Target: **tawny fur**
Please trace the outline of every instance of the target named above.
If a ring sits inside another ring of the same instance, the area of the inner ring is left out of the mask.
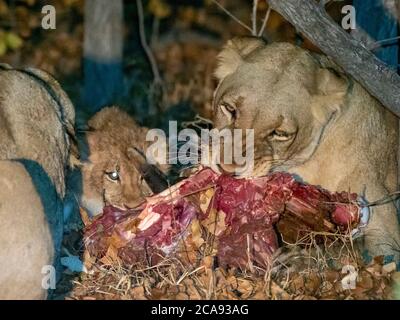
[[[38,182],[49,183],[54,191],[54,201],[60,201],[65,195],[65,185],[64,181],[66,166],[69,161],[69,151],[70,147],[69,134],[73,134],[74,110],[70,101],[54,79],[44,72],[37,70],[29,70],[36,76],[6,68],[0,71],[0,222],[0,299],[33,299],[46,298],[47,292],[42,286],[42,266],[54,264],[55,247],[42,200],[32,179],[47,180]],[[31,177],[24,165],[19,162],[21,160],[28,161],[36,165],[44,172],[44,176]],[[60,103],[56,103],[54,98],[45,87],[44,80]],[[53,212],[55,221],[63,212]]]
[[[136,168],[133,158],[134,148],[138,149],[145,154],[148,144],[146,141],[146,136],[148,129],[138,125],[132,117],[118,107],[107,107],[96,114],[88,123],[90,130],[86,135],[89,152],[87,161],[83,162],[82,170],[83,190],[81,198],[82,205],[92,216],[102,213],[102,210],[105,205],[111,205],[122,208],[133,208],[142,202],[150,193],[149,189]],[[120,178],[116,181],[110,180],[108,173],[118,171]],[[165,172],[168,170],[168,166],[162,166],[159,168]]]
[[[217,128],[253,128],[255,135],[255,165],[253,175],[264,175],[272,171],[286,171],[296,174],[308,183],[318,185],[333,191],[352,191],[363,195],[371,202],[382,198],[397,189],[397,153],[398,119],[388,111],[359,84],[345,75],[325,57],[312,55],[306,51],[288,43],[276,43],[266,46],[261,40],[249,38],[239,38],[230,41],[220,55],[220,65],[217,70],[216,74],[220,81],[214,97],[214,123]],[[399,227],[394,203],[372,207],[372,216],[365,233],[363,244],[371,255],[394,255],[398,260],[400,244]],[[287,141],[280,141],[277,133],[288,133]],[[231,166],[224,166],[227,171],[232,170]],[[228,113],[227,104],[232,110]]]

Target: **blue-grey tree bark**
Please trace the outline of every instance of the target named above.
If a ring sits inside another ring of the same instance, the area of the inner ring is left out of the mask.
[[[383,43],[374,51],[377,57],[391,66],[397,68],[399,60],[399,41],[395,39],[398,36],[398,23],[396,5],[396,0],[353,0],[353,4],[356,10],[356,14],[357,28],[360,28],[362,33],[364,33],[374,41],[379,41],[387,39],[394,39]]]

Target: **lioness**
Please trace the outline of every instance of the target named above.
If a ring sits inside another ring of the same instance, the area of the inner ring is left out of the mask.
[[[35,69],[16,70],[6,65],[0,65],[0,225],[0,299],[37,299],[46,297],[48,286],[55,282],[53,270],[50,266],[54,264],[60,249],[62,236],[62,202],[65,192],[64,176],[70,153],[70,138],[74,133],[74,109],[69,99],[56,81],[46,73]]]
[[[288,43],[274,43],[267,46],[261,39],[249,38],[238,38],[229,42],[219,56],[220,64],[216,71],[219,84],[215,92],[213,104],[214,110],[214,123],[216,128],[254,128],[254,154],[255,162],[253,175],[263,175],[272,171],[286,171],[296,174],[306,182],[320,186],[333,191],[349,190],[363,195],[371,202],[382,198],[397,189],[397,152],[398,120],[375,99],[359,84],[344,74],[325,57],[311,54],[305,50]],[[370,255],[393,255],[398,259],[400,242],[399,227],[394,204],[390,202],[383,205],[372,207],[372,213],[362,241]],[[232,172],[234,165],[221,165],[224,170]]]

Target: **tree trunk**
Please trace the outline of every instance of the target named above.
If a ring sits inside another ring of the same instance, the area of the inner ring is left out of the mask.
[[[123,81],[122,61],[123,53],[123,0],[85,0],[84,47],[84,101],[85,105],[92,113],[97,111],[102,107],[114,103],[119,95],[122,93]]]

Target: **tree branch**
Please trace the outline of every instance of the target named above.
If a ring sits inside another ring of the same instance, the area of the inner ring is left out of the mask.
[[[139,33],[141,44],[147,56],[151,66],[154,79],[154,82],[158,84],[162,82],[157,63],[152,51],[150,47],[147,42],[146,38],[144,20],[144,14],[143,9],[142,0],[136,0],[137,9],[139,22]]]
[[[258,34],[258,37],[261,37],[262,36],[264,32],[270,16],[271,10],[270,6],[267,10],[266,14],[263,20],[262,25]]]
[[[230,17],[239,24],[246,29],[252,33],[253,30],[243,22],[235,16],[230,12],[216,0],[212,0],[216,5]]]
[[[331,57],[334,61],[363,86],[386,107],[400,118],[400,77],[395,70],[391,69],[358,41],[349,35],[332,20],[321,6],[313,0],[269,0],[269,4],[271,8],[279,13],[309,39],[313,44],[317,46],[327,55]]]
[[[257,14],[258,4],[258,0],[253,0],[252,17],[251,15],[252,25],[252,34],[253,36],[257,36]]]

